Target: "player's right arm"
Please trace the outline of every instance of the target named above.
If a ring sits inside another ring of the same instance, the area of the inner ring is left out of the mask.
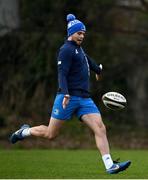
[[[62,47],[64,48],[61,48],[58,56],[58,63],[57,61],[58,69],[58,75],[59,91],[60,93],[64,94],[63,104],[62,104],[64,109],[65,107],[66,109],[66,105],[67,105],[69,101],[69,96],[70,98],[68,90],[68,83],[67,78],[68,80],[68,75],[72,62],[72,53],[71,49],[66,48]]]

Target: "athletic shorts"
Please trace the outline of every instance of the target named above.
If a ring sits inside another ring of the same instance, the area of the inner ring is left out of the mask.
[[[99,113],[100,115],[100,111],[99,110],[91,98],[86,98],[74,96],[70,96],[69,102],[65,109],[63,109],[62,104],[62,103],[64,96],[63,94],[58,94],[55,99],[51,115],[51,117],[61,120],[67,120],[71,119],[71,118],[74,113],[80,120],[82,115],[94,113]]]

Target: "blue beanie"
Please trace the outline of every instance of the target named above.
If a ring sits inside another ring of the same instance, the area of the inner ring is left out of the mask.
[[[81,21],[77,20],[75,16],[72,14],[68,14],[67,17],[67,23],[68,21],[67,28],[67,33],[68,37],[77,32],[82,31],[86,31],[86,27],[85,26]]]

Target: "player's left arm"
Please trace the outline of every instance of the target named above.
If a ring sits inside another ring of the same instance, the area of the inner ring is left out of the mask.
[[[97,65],[87,54],[86,57],[87,57],[90,69],[91,70],[95,72],[96,74],[96,79],[97,81],[101,78],[100,77],[103,67],[103,65],[101,64]]]

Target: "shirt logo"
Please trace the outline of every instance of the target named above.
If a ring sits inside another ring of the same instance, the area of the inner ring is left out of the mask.
[[[75,53],[78,54],[78,50],[76,49],[75,48]]]
[[[59,65],[63,62],[60,61],[58,61],[58,65]]]

